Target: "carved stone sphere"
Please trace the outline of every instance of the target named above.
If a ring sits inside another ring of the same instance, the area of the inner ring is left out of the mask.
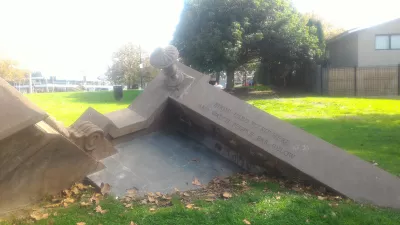
[[[157,48],[150,56],[150,64],[156,68],[161,69],[167,68],[176,62],[178,58],[179,54],[178,49],[174,46],[170,45],[164,48]]]

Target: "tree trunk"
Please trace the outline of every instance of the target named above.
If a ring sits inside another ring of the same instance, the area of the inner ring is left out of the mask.
[[[229,67],[226,71],[227,79],[226,77],[227,81],[226,90],[230,91],[231,90],[233,89],[234,85],[234,74],[235,70],[230,68]]]
[[[222,72],[217,72],[216,75],[216,81],[219,85],[220,81],[220,73]]]

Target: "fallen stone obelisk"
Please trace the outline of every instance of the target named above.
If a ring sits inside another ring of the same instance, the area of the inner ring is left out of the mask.
[[[164,147],[178,146],[181,141],[169,137],[162,140],[163,134],[150,135],[164,126],[176,130],[193,139],[244,169],[253,172],[271,172],[288,177],[317,183],[359,202],[373,204],[384,207],[400,208],[400,179],[377,167],[356,157],[329,143],[258,109],[235,97],[208,84],[210,78],[177,61],[178,53],[175,47],[169,46],[164,49],[157,49],[151,56],[151,65],[163,70],[133,102],[128,108],[103,115],[90,108],[76,121],[90,121],[105,131],[108,137],[120,152],[103,160],[106,168],[89,176],[95,183],[108,182],[121,191],[137,183],[146,183],[140,187],[144,189],[158,181],[148,180],[146,176],[156,176],[162,168],[149,166],[145,168],[149,174],[142,176],[135,169],[140,170],[146,160],[155,160],[153,165],[163,164],[164,161],[146,154],[146,150],[137,151],[145,146],[152,146],[149,151],[159,152]],[[173,151],[164,156],[170,159],[177,156]],[[189,149],[189,144],[178,148]],[[193,171],[193,176],[202,171]],[[202,147],[195,151],[206,151]],[[179,165],[179,169],[183,169],[186,165]],[[173,168],[172,172],[182,171]],[[167,179],[176,179],[175,176]],[[133,160],[135,165],[131,166]]]
[[[0,206],[0,215],[28,205],[46,196],[58,193],[62,190],[68,188],[75,182],[80,182],[87,175],[105,168],[99,160],[115,153],[115,150],[109,141],[104,138],[104,132],[98,127],[87,121],[82,121],[71,127],[67,128],[50,117],[0,77]]]

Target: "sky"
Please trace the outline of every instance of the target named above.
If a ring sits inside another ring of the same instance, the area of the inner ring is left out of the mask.
[[[141,45],[143,49],[151,52],[154,48],[167,45],[172,38],[175,28],[179,21],[180,14],[183,4],[183,0],[0,0],[0,58],[11,58],[20,62],[20,66],[34,71],[39,70],[46,76],[55,76],[59,78],[81,79],[84,75],[92,79],[102,76],[110,63],[112,55],[119,47],[129,42]],[[399,15],[398,10],[400,5],[399,0],[362,0],[292,0],[299,12],[315,12],[335,25],[347,29],[381,22],[392,19]]]

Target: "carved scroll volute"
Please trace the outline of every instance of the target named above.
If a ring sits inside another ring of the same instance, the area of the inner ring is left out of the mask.
[[[97,146],[104,138],[104,132],[97,126],[88,121],[82,121],[74,126],[74,127],[69,129],[70,131],[70,138],[74,140],[75,143],[79,143],[82,148],[87,151],[91,151],[95,150]]]
[[[180,73],[178,73],[176,63],[179,56],[179,53],[176,47],[170,45],[164,48],[157,48],[150,56],[150,64],[156,68],[161,69],[163,73],[166,77],[165,84],[168,88],[172,88],[176,87],[180,85],[184,79],[183,75]]]

